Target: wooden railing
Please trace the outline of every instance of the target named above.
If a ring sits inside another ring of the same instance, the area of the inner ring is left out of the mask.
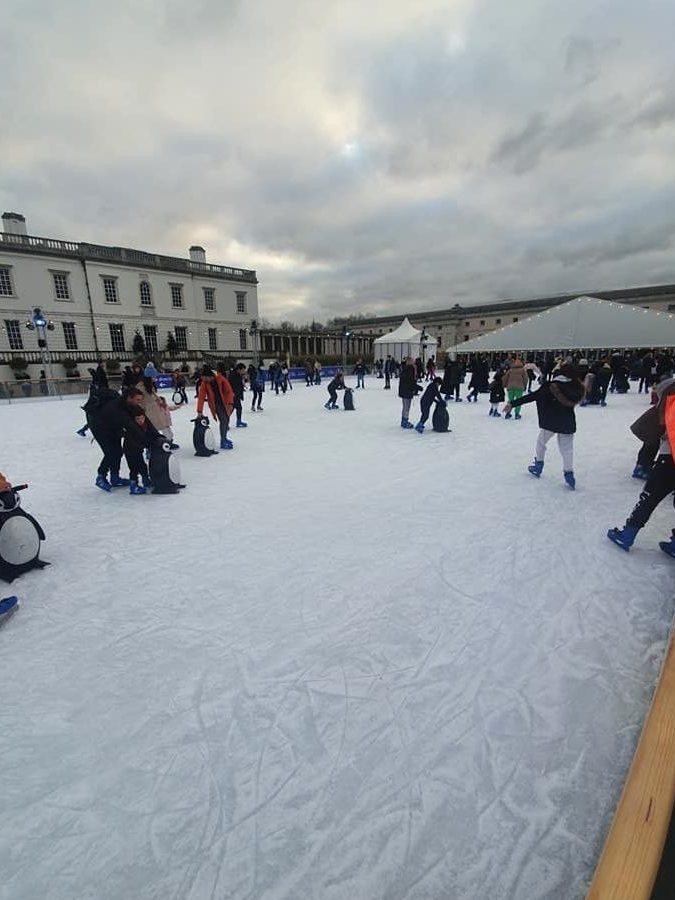
[[[654,696],[612,824],[586,900],[649,900],[657,875],[675,803],[675,632],[671,638]]]

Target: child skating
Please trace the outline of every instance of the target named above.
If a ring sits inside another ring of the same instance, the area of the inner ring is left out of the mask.
[[[340,370],[327,386],[327,390],[329,394],[329,401],[323,406],[329,410],[338,409],[337,400],[337,391],[345,388],[343,375]]]
[[[505,392],[502,379],[502,372],[497,370],[490,385],[490,408],[489,415],[493,417],[501,417],[499,410],[500,403],[504,402],[505,396]]]
[[[441,396],[440,389],[442,382],[442,378],[438,377],[434,377],[425,390],[421,398],[420,403],[421,415],[420,420],[415,427],[416,431],[422,435],[432,407],[435,403],[444,402]]]
[[[537,390],[506,404],[504,410],[508,417],[512,408],[517,409],[524,404],[535,401],[537,407],[540,430],[537,440],[533,464],[528,467],[528,471],[538,479],[542,474],[547,443],[556,434],[559,448],[563,461],[564,482],[573,491],[576,485],[573,464],[573,445],[576,423],[574,408],[584,398],[584,389],[573,366],[564,364],[551,382],[546,382]]]

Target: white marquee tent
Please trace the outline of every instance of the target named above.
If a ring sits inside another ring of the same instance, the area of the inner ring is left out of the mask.
[[[448,348],[448,352],[457,353],[581,349],[609,349],[675,347],[675,316],[667,312],[660,312],[586,296],[582,296],[480,337]]]
[[[406,316],[399,327],[393,331],[374,340],[373,345],[373,352],[376,359],[383,358],[389,355],[399,361],[408,356],[414,359],[423,356],[427,359],[432,355],[436,355],[438,341],[430,335],[426,335],[426,348],[423,355],[422,346],[422,332],[415,328]]]

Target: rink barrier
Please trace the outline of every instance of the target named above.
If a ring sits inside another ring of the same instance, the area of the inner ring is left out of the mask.
[[[649,900],[657,877],[675,804],[675,629],[671,637],[658,682],[614,817],[587,896],[587,900]]]

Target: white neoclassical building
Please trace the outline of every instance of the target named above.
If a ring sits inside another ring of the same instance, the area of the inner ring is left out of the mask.
[[[36,306],[55,327],[48,334],[49,349],[57,370],[59,361],[68,357],[85,364],[98,358],[120,360],[123,364],[132,358],[132,342],[137,331],[143,338],[149,352],[166,350],[167,340],[176,345],[175,359],[198,361],[207,356],[253,357],[255,335],[251,334],[251,324],[259,318],[256,271],[208,263],[203,247],[191,246],[188,258],[171,257],[145,251],[29,236],[23,215],[4,212],[0,237],[0,381],[12,377],[8,366],[12,357],[22,357],[30,364],[28,370],[34,377],[42,364],[35,331],[25,328]]]

